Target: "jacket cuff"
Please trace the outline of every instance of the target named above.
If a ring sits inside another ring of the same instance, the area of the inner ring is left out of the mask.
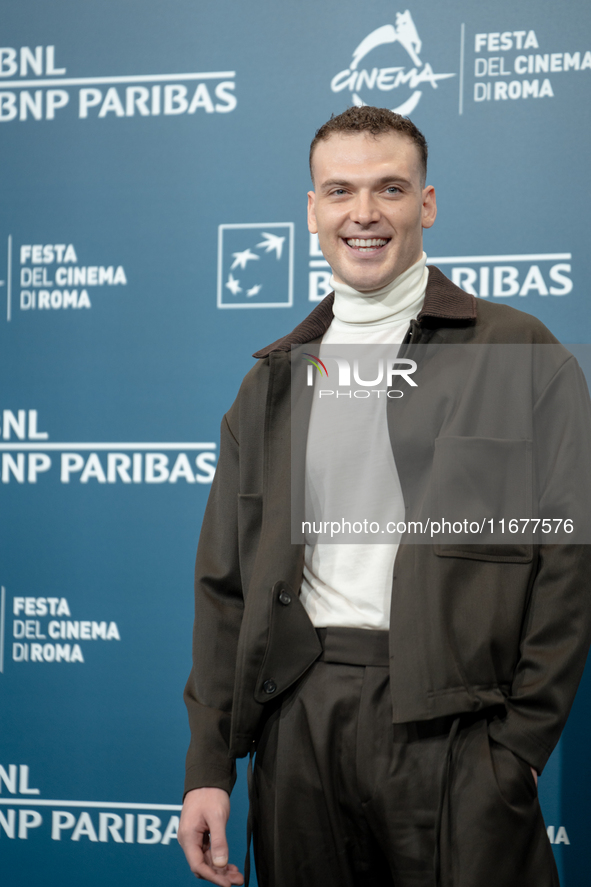
[[[199,704],[192,698],[190,693],[185,693],[188,703],[191,738],[186,757],[186,773],[184,793],[195,788],[208,787],[217,787],[225,790],[230,794],[236,780],[236,767],[235,758],[229,754],[228,739],[230,717],[228,713]]]
[[[224,790],[230,795],[236,781],[236,764],[234,759],[228,758],[228,767],[224,769],[213,767],[209,767],[205,768],[198,765],[191,766],[187,764],[183,796],[183,801],[186,794],[193,789],[209,787],[212,788],[218,788]]]
[[[540,774],[543,770],[553,749],[549,747],[529,731],[518,724],[518,715],[514,712],[509,712],[505,718],[494,719],[489,723],[488,732],[493,739],[506,747],[524,760]]]

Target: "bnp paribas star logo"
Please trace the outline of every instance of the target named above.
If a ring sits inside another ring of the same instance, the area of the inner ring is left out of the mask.
[[[434,73],[431,64],[421,61],[422,42],[410,12],[396,13],[396,25],[386,24],[367,35],[355,49],[349,67],[332,78],[331,87],[333,92],[350,91],[352,104],[359,106],[368,104],[382,107],[393,103],[392,110],[403,115],[410,115],[417,106],[423,93],[424,85],[428,85],[434,90],[438,90],[438,81],[454,77],[456,73]]]
[[[218,271],[217,308],[258,308],[291,307],[293,300],[294,223],[265,223],[221,224],[218,230]]]

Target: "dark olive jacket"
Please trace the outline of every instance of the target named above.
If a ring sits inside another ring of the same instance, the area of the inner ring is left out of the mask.
[[[257,363],[245,378],[233,405],[222,421],[219,462],[204,517],[196,561],[193,667],[185,691],[191,730],[185,790],[212,785],[231,791],[235,778],[235,759],[252,750],[265,705],[294,683],[320,654],[318,637],[298,597],[303,573],[304,545],[291,543],[291,347],[318,343],[332,321],[332,295],[323,300],[291,334],[256,353]],[[500,715],[490,724],[490,734],[540,772],[561,734],[581,676],[591,638],[590,576],[591,545],[415,545],[402,542],[395,560],[390,633],[391,691],[395,724],[499,706]],[[539,320],[507,306],[474,298],[451,283],[438,268],[430,267],[424,307],[406,335],[409,346],[425,343],[559,344]],[[439,399],[437,410],[421,419],[421,443],[411,411],[389,431],[405,499],[418,499],[411,484],[428,485],[437,472],[436,456],[452,438],[469,448],[471,439],[497,438],[482,404],[484,379],[477,385],[466,384]],[[535,409],[544,404],[542,436],[561,449],[561,433],[576,412],[585,437],[591,426],[588,394],[581,372],[569,352],[560,350],[556,366],[530,381],[532,409],[515,413],[520,443],[532,437]],[[418,478],[403,468],[418,445],[430,455],[429,469]],[[555,464],[545,469],[559,485],[562,471]],[[504,403],[494,409],[511,411],[511,392]],[[566,403],[561,395],[568,388],[575,400]]]

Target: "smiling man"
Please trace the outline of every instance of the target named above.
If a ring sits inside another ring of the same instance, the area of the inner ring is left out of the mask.
[[[315,188],[308,195],[308,218],[310,232],[318,234],[321,249],[333,272],[334,280],[368,295],[390,285],[422,257],[422,230],[433,225],[436,215],[435,191],[432,186],[425,187],[427,147],[424,137],[408,119],[400,118],[377,137],[371,130],[342,130],[347,121],[342,116],[331,120],[320,129],[311,145],[310,166]],[[368,112],[348,113],[351,122],[369,120]],[[387,119],[382,111],[377,117]]]
[[[383,544],[325,544],[314,537],[292,543],[290,437],[293,348],[319,349],[354,344],[386,346],[544,344],[560,347],[539,320],[508,307],[473,298],[426,262],[421,233],[436,221],[435,191],[426,184],[427,144],[412,122],[384,109],[362,106],[330,119],[316,134],[309,152],[314,189],[308,196],[308,220],[331,267],[333,292],[290,334],[263,349],[222,424],[220,457],[202,528],[196,564],[194,663],[185,693],[192,733],[179,838],[193,873],[223,887],[244,883],[238,868],[229,862],[225,831],[237,757],[256,753],[250,796],[259,887],[556,887],[558,880],[537,797],[537,779],[562,731],[582,672],[590,638],[589,545],[411,545],[404,539]],[[364,440],[381,443],[382,462],[369,479],[374,500],[383,500],[397,520],[414,506],[410,480],[420,453],[431,477],[434,452],[451,443],[472,459],[483,443],[493,450],[503,436],[482,405],[483,390],[457,375],[453,392],[445,363],[432,384],[413,389],[422,400],[383,401],[361,422]],[[560,393],[585,389],[575,360],[562,348],[550,373],[527,380],[523,390],[533,399],[527,408],[502,395],[498,413],[540,421],[538,403],[551,405],[542,437],[551,442],[568,428],[573,413]],[[339,484],[340,459],[347,455],[358,419],[350,412],[340,417],[333,448],[318,462],[317,434],[320,417],[316,399],[307,418],[306,479],[320,491]],[[581,392],[576,411],[589,426],[589,396]],[[522,440],[506,439],[503,453],[521,452]],[[445,464],[458,465],[439,462],[438,485],[446,483]]]

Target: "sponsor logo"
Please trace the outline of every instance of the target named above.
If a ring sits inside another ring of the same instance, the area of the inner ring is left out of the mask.
[[[422,43],[410,11],[396,13],[396,24],[387,24],[374,30],[361,41],[354,51],[349,66],[334,76],[331,81],[331,90],[336,93],[347,90],[351,93],[351,102],[358,107],[368,104],[382,106],[392,100],[395,106],[391,109],[400,114],[409,115],[416,109],[425,88],[429,86],[434,90],[438,89],[439,81],[455,77],[455,73],[435,73],[429,63],[421,61]],[[388,45],[387,66],[378,66],[379,61],[384,61],[384,53],[378,50]]]
[[[50,839],[54,841],[70,840],[78,842],[108,843],[122,847],[129,844],[168,845],[177,838],[181,805],[175,804],[164,804],[42,799],[39,788],[30,786],[30,769],[27,764],[11,764],[0,765],[0,833],[11,839]]]
[[[0,445],[2,484],[35,484],[43,477],[55,475],[62,484],[78,483],[83,484],[175,484],[179,482],[193,484],[211,484],[215,472],[216,456],[216,444],[212,442],[203,443],[185,442],[93,442],[61,443],[50,441],[48,432],[38,430],[38,411],[33,409],[3,409]]]
[[[573,288],[571,276],[572,270],[572,253],[545,253],[543,254],[519,254],[451,257],[435,257],[429,259],[429,264],[441,265],[455,284],[471,294],[485,298],[505,299],[515,297],[559,297],[569,295]]]
[[[440,266],[455,284],[475,296],[499,298],[548,296],[552,297],[569,295],[573,291],[572,272],[572,254],[567,252],[548,253],[442,257],[428,257],[428,264]],[[331,270],[319,247],[317,235],[310,235],[309,254],[309,301],[316,302],[320,301],[331,292],[330,282]]]
[[[49,120],[75,115],[80,119],[92,119],[168,116],[225,113],[233,111],[237,105],[235,71],[124,75],[83,77],[67,76],[67,68],[56,61],[56,46],[50,46],[0,47],[0,122],[14,122]]]
[[[428,265],[442,265],[442,269],[455,284],[474,296],[485,298],[508,299],[517,296],[533,298],[537,296],[567,296],[573,290],[572,273],[572,253],[514,253],[509,255],[491,256],[441,256],[429,257]],[[328,263],[322,255],[316,234],[310,234],[310,246],[308,298],[310,302],[319,302],[331,292],[330,279],[331,271]]]
[[[218,261],[217,308],[264,308],[291,307],[293,302],[294,230],[294,223],[269,223],[223,224],[218,227]]]

